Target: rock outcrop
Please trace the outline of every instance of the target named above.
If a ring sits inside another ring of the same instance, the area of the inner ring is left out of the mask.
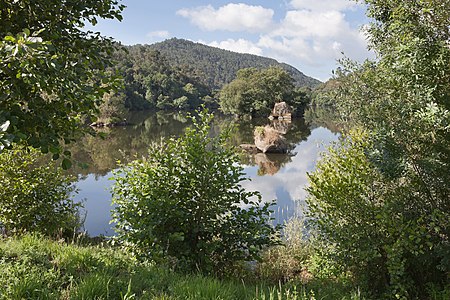
[[[287,120],[281,120],[275,119],[270,122],[270,127],[271,127],[281,134],[284,135],[288,132],[291,126],[291,121]]]
[[[257,145],[251,144],[241,144],[239,147],[243,150],[249,153],[250,153],[254,154],[259,152],[259,149],[255,146]]]
[[[255,128],[254,135],[254,139],[256,147],[263,153],[287,153],[288,149],[288,144],[285,138],[277,131],[269,126],[259,127]]]
[[[285,102],[278,102],[280,103],[275,103],[274,107],[270,116],[271,118],[276,119],[291,119],[293,109]]]

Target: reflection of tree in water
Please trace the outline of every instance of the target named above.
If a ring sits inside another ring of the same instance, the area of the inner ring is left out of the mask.
[[[337,112],[335,108],[329,107],[310,107],[305,111],[304,115],[304,119],[306,123],[309,127],[313,129],[319,127],[324,127],[328,129],[334,133],[341,133],[343,126],[339,121],[339,117]]]
[[[127,163],[136,157],[146,155],[148,147],[151,143],[160,141],[164,137],[177,136],[181,134],[188,125],[187,119],[176,114],[169,114],[153,113],[144,118],[144,114],[127,120],[133,125],[124,127],[108,128],[99,129],[98,131],[107,135],[103,139],[99,137],[87,136],[72,146],[70,150],[75,161],[87,164],[87,169],[75,168],[70,172],[75,172],[79,174],[93,174],[101,176],[105,175],[117,166],[118,159],[123,163]]]
[[[152,113],[139,112],[126,116],[131,126],[99,129],[99,131],[106,134],[106,138],[87,136],[78,142],[73,144],[71,148],[72,156],[76,162],[81,162],[87,165],[85,169],[74,167],[69,172],[79,175],[95,174],[97,176],[104,176],[113,169],[117,167],[118,160],[124,163],[131,161],[137,156],[147,155],[148,148],[151,143],[158,142],[163,138],[180,136],[191,122],[185,113],[170,113],[166,112]],[[261,118],[249,120],[236,119],[232,117],[217,114],[212,127],[211,135],[216,135],[227,126],[235,125],[236,129],[231,138],[232,145],[236,146],[246,143],[254,143],[253,134],[255,127],[270,124],[271,121],[266,118]],[[275,174],[280,168],[291,160],[291,156],[281,154],[260,156],[256,159],[252,155],[242,154],[242,163],[252,165],[260,165],[260,174]],[[305,140],[310,134],[309,128],[302,118],[294,118],[290,123],[278,122],[272,122],[274,127],[285,132],[285,137],[293,150],[297,144]]]

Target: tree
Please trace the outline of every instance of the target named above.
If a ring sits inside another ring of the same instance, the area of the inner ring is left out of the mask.
[[[239,183],[244,180],[241,166],[238,163],[238,157],[234,150],[227,145],[228,134],[226,129],[217,137],[210,137],[211,115],[204,111],[199,113],[199,119],[193,118],[194,125],[186,130],[185,135],[177,139],[171,139],[150,147],[148,156],[124,166],[115,174],[116,182],[113,189],[113,202],[116,206],[114,212],[118,242],[139,256],[150,258],[156,260],[171,257],[176,259],[178,268],[185,271],[194,271],[199,270],[206,273],[221,273],[228,267],[239,261],[250,261],[258,258],[261,248],[277,243],[276,230],[270,223],[271,203],[263,203],[259,192],[246,192]]]
[[[98,117],[98,122],[102,122],[106,124],[113,124],[117,122],[123,122],[126,113],[125,104],[125,93],[119,92],[114,94],[110,93],[103,95],[103,101],[98,108],[99,112]]]
[[[110,63],[109,55],[112,49],[112,41],[93,32],[82,30],[86,23],[95,25],[98,18],[121,19],[121,12],[125,6],[118,4],[118,0],[19,0],[15,1],[1,1],[0,9],[0,124],[10,124],[0,140],[6,147],[12,142],[37,148],[44,152],[51,151],[57,158],[62,152],[62,142],[70,143],[84,131],[82,125],[84,119],[94,119],[97,112],[97,105],[101,102],[103,95],[116,89],[118,84],[114,75],[108,73],[104,70]]]
[[[340,161],[333,153],[311,178],[310,198],[312,222],[319,229],[322,239],[337,246],[335,255],[345,259],[340,261],[350,270],[358,270],[361,278],[368,278],[373,292],[399,298],[427,297],[427,285],[434,284],[441,288],[447,283],[450,266],[448,258],[450,253],[448,213],[450,209],[450,175],[448,171],[450,164],[450,63],[449,33],[450,23],[448,8],[450,4],[449,0],[435,1],[391,1],[367,0],[368,16],[374,19],[368,30],[371,48],[377,53],[378,59],[374,62],[368,61],[361,65],[345,60],[337,75],[336,101],[340,114],[361,127],[368,129],[363,146],[358,146],[359,161],[352,157]],[[325,217],[325,211],[337,211]],[[369,249],[363,246],[363,242],[373,246]],[[366,237],[359,235],[359,231],[366,232]],[[342,157],[346,157],[344,144]]]
[[[264,116],[268,115],[276,102],[285,101],[293,107],[295,111],[303,108],[308,101],[305,101],[306,94],[301,93],[300,90],[295,89],[293,82],[293,78],[283,69],[276,67],[271,67],[263,70],[259,70],[255,68],[249,68],[238,70],[236,79],[223,87],[219,94],[221,110],[226,113],[231,113],[239,115]]]

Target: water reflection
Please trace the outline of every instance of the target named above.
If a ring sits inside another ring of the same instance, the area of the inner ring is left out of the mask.
[[[128,162],[138,156],[147,154],[148,145],[165,137],[181,135],[190,122],[185,114],[178,114],[156,113],[150,114],[140,113],[131,115],[127,119],[134,125],[120,128],[107,128],[102,131],[107,135],[104,139],[89,136],[78,143],[71,149],[73,157],[77,160],[87,164],[87,168],[74,168],[70,171],[77,173],[79,179],[77,185],[79,192],[77,199],[85,199],[86,218],[85,229],[92,235],[109,235],[113,234],[110,223],[111,197],[109,189],[113,181],[108,180],[111,176],[111,170],[117,167],[117,161]],[[275,217],[278,223],[291,216],[298,211],[298,206],[304,202],[305,196],[304,186],[307,182],[307,172],[313,171],[320,152],[327,144],[338,139],[338,130],[334,128],[329,129],[321,126],[327,123],[314,117],[318,112],[311,112],[307,122],[303,119],[294,119],[289,123],[272,121],[271,126],[282,132],[291,146],[289,154],[242,154],[242,162],[246,175],[252,180],[243,182],[243,187],[249,190],[259,190],[266,201],[277,200]],[[232,122],[238,127],[232,138],[232,142],[235,146],[246,143],[253,143],[253,132],[255,127],[270,124],[271,120],[265,119],[241,120],[237,121],[231,118],[223,116],[216,116],[213,132],[217,133]]]
[[[300,213],[299,208],[303,205],[306,194],[304,188],[307,183],[307,173],[314,170],[317,160],[320,156],[320,152],[324,150],[327,145],[338,139],[338,135],[323,127],[319,127],[312,130],[311,133],[305,141],[298,143],[294,149],[296,156],[289,156],[289,161],[283,164],[277,172],[268,176],[260,166],[247,165],[244,170],[251,180],[243,184],[243,187],[250,190],[256,190],[260,191],[264,199],[268,201],[273,199],[277,199],[277,206],[275,209],[275,217],[277,222],[281,222],[286,219],[290,218],[293,214]]]

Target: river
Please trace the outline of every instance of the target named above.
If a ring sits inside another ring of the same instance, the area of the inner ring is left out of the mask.
[[[84,228],[90,236],[114,234],[113,226],[110,222],[111,200],[112,171],[118,167],[118,159],[124,163],[146,154],[149,144],[166,137],[181,135],[190,122],[185,114],[160,112],[161,113],[149,113],[142,112],[129,115],[128,120],[132,125],[124,127],[106,128],[98,131],[105,137],[86,137],[71,148],[73,158],[80,164],[71,170],[78,178],[76,185],[78,192],[75,196],[75,201],[82,201],[84,205],[83,215],[85,219]],[[282,126],[286,132],[285,136],[291,147],[291,154],[258,154],[254,155],[246,154],[242,156],[242,164],[245,174],[251,180],[242,182],[243,187],[249,190],[257,190],[262,194],[263,200],[268,201],[276,199],[276,204],[273,208],[276,222],[282,222],[297,214],[302,214],[306,193],[304,189],[307,184],[307,173],[313,171],[322,151],[339,137],[339,130],[331,120],[330,112],[319,110],[310,110],[305,113],[305,118],[295,118],[290,123],[276,124],[271,126]],[[253,131],[255,127],[270,124],[271,120],[265,119],[239,120],[224,116],[216,116],[213,129],[216,134],[227,124],[234,123],[237,129],[231,140],[233,144],[253,143]]]

